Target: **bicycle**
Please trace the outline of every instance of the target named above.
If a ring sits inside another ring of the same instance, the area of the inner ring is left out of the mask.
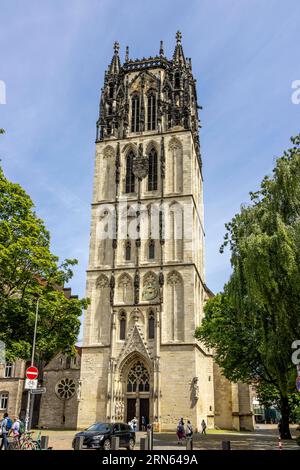
[[[20,450],[37,450],[37,445],[36,441],[34,441],[32,437],[33,431],[28,431],[23,434],[20,439],[20,446],[21,446]]]
[[[21,447],[20,440],[19,436],[13,436],[13,440],[11,440],[9,441],[8,450],[21,450]]]

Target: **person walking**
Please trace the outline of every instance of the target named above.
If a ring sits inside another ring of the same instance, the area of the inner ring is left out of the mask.
[[[132,421],[132,423],[133,431],[136,432],[137,430],[137,426],[138,422],[136,417],[134,417]]]
[[[180,418],[180,419],[177,426],[177,430],[178,444],[182,443],[186,436],[185,433],[184,427],[184,423],[183,418]]]
[[[15,438],[19,438],[21,434],[21,429],[20,431],[21,423],[21,422],[18,416],[17,415],[14,419],[14,421],[11,428],[9,432],[9,435],[13,434],[14,439]]]
[[[201,423],[202,430],[201,434],[207,435],[206,434],[206,428],[207,426],[204,419],[203,419]]]
[[[189,419],[187,422],[186,429],[186,437],[187,439],[191,439],[193,435],[193,428],[191,423]]]
[[[14,440],[10,445],[12,450],[13,449],[20,449],[20,438],[22,434],[23,434],[25,430],[25,426],[24,425],[20,420],[18,416],[16,416],[12,425],[11,429],[9,431],[8,436],[13,435]]]
[[[0,451],[4,447],[5,450],[8,450],[8,434],[10,430],[11,426],[11,421],[7,412],[5,414],[4,412],[3,418],[1,422],[0,428],[2,440],[0,447]]]

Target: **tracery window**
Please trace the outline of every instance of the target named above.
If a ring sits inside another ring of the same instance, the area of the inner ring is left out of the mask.
[[[154,147],[150,150],[149,157],[149,163],[148,184],[148,191],[158,190],[157,189],[157,153]]]
[[[133,166],[134,152],[130,151],[127,156],[126,159],[126,177],[125,192],[127,193],[131,193],[135,191],[135,177],[133,173]]]
[[[132,97],[131,104],[131,132],[139,132],[140,128],[140,98],[138,94],[136,94]]]
[[[155,130],[156,128],[156,116],[157,112],[156,97],[155,95],[152,91],[148,96],[147,109],[148,113],[147,114],[147,129],[150,130]]]
[[[145,366],[144,366],[142,362],[138,361],[134,365],[129,372],[127,382],[127,392],[146,392],[150,390],[149,377],[149,373]]]
[[[57,384],[55,388],[56,393],[59,398],[62,399],[67,399],[67,400],[73,397],[75,393],[76,387],[74,380],[72,379],[66,378],[62,378]]]

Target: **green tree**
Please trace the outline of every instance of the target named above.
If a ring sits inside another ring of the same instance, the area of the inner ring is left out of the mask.
[[[62,286],[72,278],[72,267],[78,262],[74,260],[67,260],[60,264],[58,258],[51,253],[49,232],[45,228],[43,221],[36,215],[32,201],[20,185],[13,183],[6,179],[0,166],[0,339],[6,344],[6,354],[9,361],[18,358],[29,359],[31,352],[37,299],[39,298],[39,316],[37,334],[37,354],[39,361],[47,362],[60,350],[71,354],[75,353],[75,345],[80,327],[80,316],[87,303],[86,299],[66,298]]]
[[[251,201],[249,205],[242,207],[240,212],[226,225],[227,231],[221,251],[228,245],[231,251],[232,274],[222,293],[209,301],[206,306],[206,316],[202,324],[196,331],[196,337],[215,349],[217,361],[222,368],[226,377],[234,381],[241,380],[247,382],[257,381],[263,384],[269,384],[277,390],[279,397],[279,407],[282,415],[281,438],[291,438],[289,427],[291,381],[295,382],[296,368],[291,359],[291,345],[294,339],[300,339],[300,135],[292,139],[293,147],[288,150],[277,160],[272,176],[265,176],[258,192],[250,193]]]

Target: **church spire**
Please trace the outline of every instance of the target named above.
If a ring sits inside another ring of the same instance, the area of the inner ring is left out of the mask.
[[[119,55],[119,47],[120,49],[119,43],[117,40],[114,44],[114,53],[109,69],[109,73],[112,74],[118,74],[120,70],[121,66]]]
[[[160,44],[160,48],[159,53],[160,57],[163,57],[164,55],[164,49],[163,42],[161,39]]]
[[[176,36],[176,44],[173,56],[173,61],[178,64],[181,65],[185,65],[186,63],[184,54],[181,42],[182,36],[181,32],[179,31],[177,31]]]

